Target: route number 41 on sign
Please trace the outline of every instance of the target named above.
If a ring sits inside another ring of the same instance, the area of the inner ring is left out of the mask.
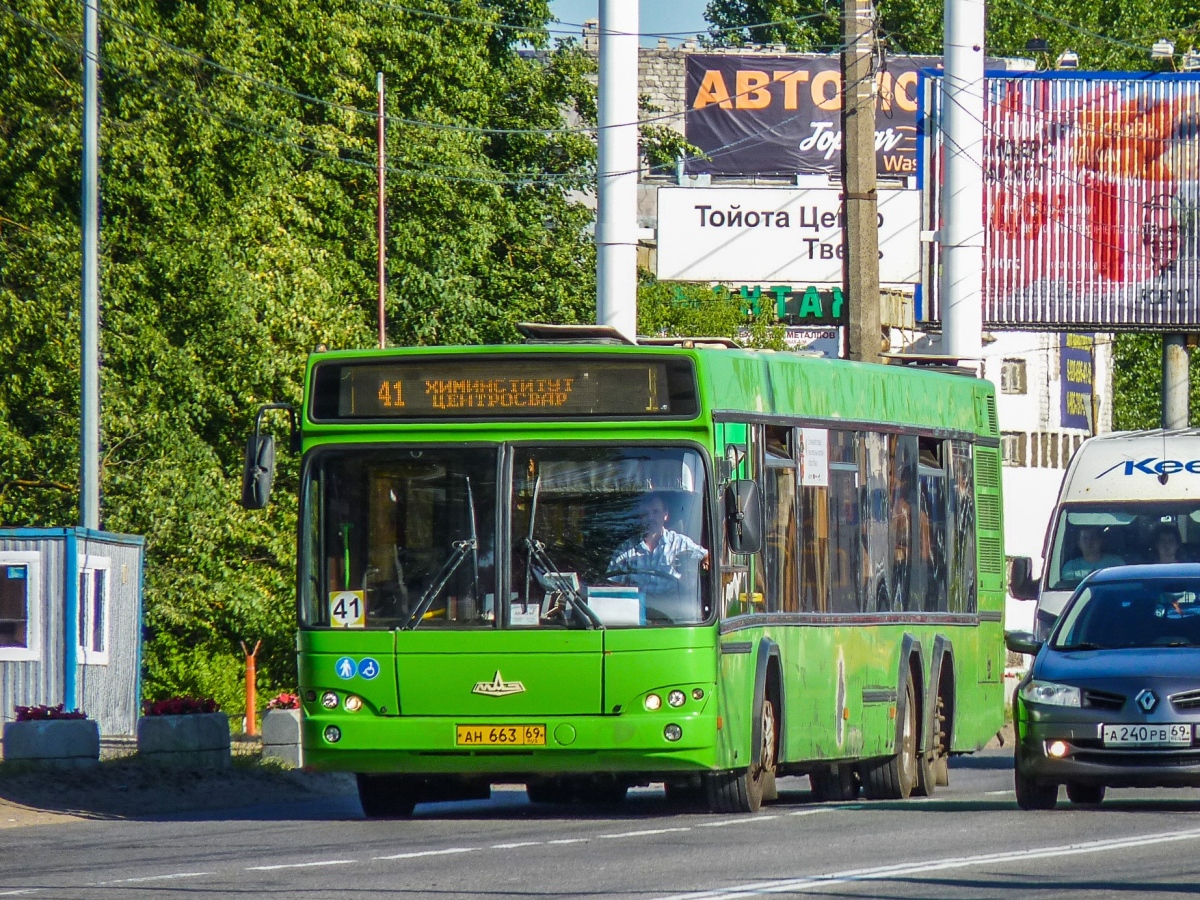
[[[360,591],[341,591],[330,594],[329,599],[329,614],[330,626],[336,628],[364,628],[366,623],[364,592]]]

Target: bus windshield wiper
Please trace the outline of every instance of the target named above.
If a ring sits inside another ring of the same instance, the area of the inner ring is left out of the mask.
[[[540,470],[535,480],[531,501],[529,528],[524,542],[527,552],[525,588],[524,601],[527,607],[530,601],[531,582],[535,560],[546,573],[559,571],[547,553],[544,544],[536,540],[535,533],[537,506],[540,489]],[[567,595],[571,608],[580,613],[585,619],[585,627],[589,629],[604,629],[604,625],[594,611],[589,608],[576,588],[563,578],[558,585],[560,591]]]
[[[453,542],[453,551],[441,568],[403,626],[403,630],[414,630],[463,562],[470,555],[473,560],[474,591],[477,597],[479,588],[478,541],[473,495],[469,475],[466,480],[469,514],[470,537],[466,539]]]

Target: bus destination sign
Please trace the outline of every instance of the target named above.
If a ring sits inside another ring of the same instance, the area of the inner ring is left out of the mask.
[[[314,420],[496,418],[597,418],[694,417],[698,410],[691,364],[687,359],[587,358],[558,355],[541,357],[427,358],[380,363],[322,363],[314,378],[313,415]]]

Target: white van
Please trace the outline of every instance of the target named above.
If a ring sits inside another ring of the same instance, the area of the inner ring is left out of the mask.
[[[1085,440],[1069,464],[1048,529],[1043,554],[1045,565],[1040,581],[1031,579],[1031,562],[1026,558],[1014,559],[1011,581],[1013,597],[1037,600],[1036,635],[1045,638],[1080,579],[1092,571],[1112,565],[1178,561],[1200,561],[1200,428],[1174,431],[1115,432]]]

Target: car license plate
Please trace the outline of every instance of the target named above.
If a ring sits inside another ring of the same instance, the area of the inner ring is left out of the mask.
[[[456,744],[462,746],[526,746],[546,744],[546,725],[457,725],[456,730]]]
[[[1140,724],[1123,724],[1119,725],[1107,724],[1102,726],[1102,736],[1105,747],[1116,747],[1135,746],[1144,747],[1167,746],[1190,746],[1192,742],[1192,724],[1164,724],[1160,725]]]

